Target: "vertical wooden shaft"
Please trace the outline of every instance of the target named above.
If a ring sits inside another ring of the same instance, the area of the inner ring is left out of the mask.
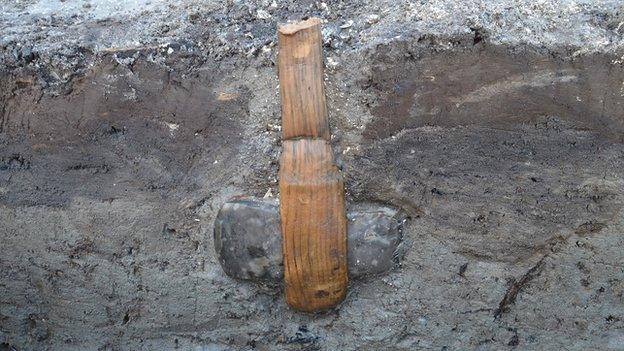
[[[280,200],[280,212],[283,243],[285,294],[287,303],[294,308],[305,311],[315,311],[333,307],[345,298],[347,286],[346,221],[343,180],[334,162],[329,141],[329,132],[324,94],[320,28],[320,22],[317,18],[298,23],[279,27],[279,68],[280,90],[282,100],[283,146],[279,176]]]
[[[327,117],[326,104],[323,81],[323,72],[322,41],[320,30],[320,20],[315,17],[306,21],[281,26],[278,30],[279,54],[278,63],[282,116],[282,132],[284,140],[304,137],[330,139],[330,135]]]

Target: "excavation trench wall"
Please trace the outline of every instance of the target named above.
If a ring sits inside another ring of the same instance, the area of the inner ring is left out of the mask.
[[[346,179],[349,202],[373,201],[404,210],[411,217],[403,234],[409,250],[401,265],[388,275],[352,282],[347,300],[337,310],[314,316],[288,310],[279,290],[231,280],[224,274],[215,258],[212,239],[213,220],[220,205],[234,195],[277,196],[276,176],[280,142],[278,93],[274,58],[235,57],[218,61],[200,58],[180,46],[79,53],[82,65],[68,72],[44,65],[5,66],[1,74],[0,157],[0,235],[2,243],[0,290],[0,349],[108,350],[194,348],[208,350],[260,349],[359,350],[392,347],[399,349],[556,349],[573,344],[579,349],[624,349],[623,323],[624,261],[624,72],[621,54],[576,52],[572,47],[553,50],[526,45],[494,45],[473,35],[448,38],[421,37],[394,41],[344,55],[327,63],[326,83],[335,151]]]

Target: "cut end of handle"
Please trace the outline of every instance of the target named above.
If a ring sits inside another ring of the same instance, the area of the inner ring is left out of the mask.
[[[278,26],[278,32],[283,35],[293,35],[300,31],[305,30],[319,26],[321,22],[319,18],[314,17],[306,20],[282,25]]]

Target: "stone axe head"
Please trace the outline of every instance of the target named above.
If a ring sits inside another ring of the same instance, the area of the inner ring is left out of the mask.
[[[302,22],[281,26],[278,31],[279,47],[279,62],[278,66],[282,112],[282,128],[283,138],[279,177],[280,200],[239,197],[225,203],[219,211],[215,224],[215,246],[219,261],[226,273],[233,278],[270,282],[283,281],[286,301],[291,307],[305,311],[316,311],[333,307],[342,301],[346,295],[348,276],[354,277],[385,272],[395,265],[401,253],[401,226],[405,218],[392,209],[368,204],[353,206],[348,213],[345,209],[343,178],[334,162],[329,141],[330,137],[323,82],[323,66],[320,27],[320,20],[313,18]]]

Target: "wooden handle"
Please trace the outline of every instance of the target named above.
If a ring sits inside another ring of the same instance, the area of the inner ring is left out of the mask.
[[[326,103],[323,82],[323,64],[320,28],[320,20],[315,17],[305,21],[282,26],[278,29],[279,55],[278,71],[280,84],[280,93],[282,105],[282,131],[284,140],[305,137],[330,139],[330,134],[327,118]]]
[[[287,303],[294,308],[306,311],[314,311],[332,307],[344,299],[347,286],[346,221],[343,181],[333,161],[331,149],[327,141],[319,139],[300,139],[302,140],[284,141],[280,169],[280,211],[283,242],[285,293]]]
[[[285,294],[287,303],[294,308],[305,311],[315,311],[333,307],[345,298],[347,287],[347,256],[346,237],[347,223],[345,209],[343,180],[334,162],[329,141],[329,130],[326,113],[323,79],[320,26],[319,19],[311,19],[306,21],[285,26],[279,28],[279,76],[282,101],[283,145],[279,176],[281,226],[283,239]]]

